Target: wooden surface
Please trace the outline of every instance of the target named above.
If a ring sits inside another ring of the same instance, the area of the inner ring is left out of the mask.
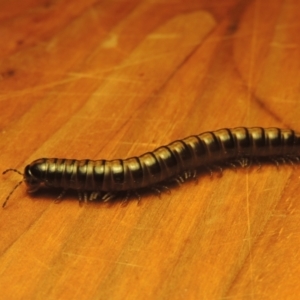
[[[137,155],[186,136],[225,127],[254,126],[292,128],[299,131],[300,49],[300,4],[298,0],[275,1],[210,0],[196,1],[130,0],[107,1],[85,0],[70,1],[0,0],[0,108],[1,114],[0,165],[3,170],[11,167],[21,170],[34,159],[41,157],[60,157],[101,159],[124,158]],[[59,204],[54,203],[55,195],[33,197],[27,194],[25,185],[21,185],[12,196],[6,208],[0,211],[1,240],[0,245],[0,291],[2,299],[300,299],[300,168],[288,166],[265,166],[260,170],[226,170],[221,178],[217,173],[199,178],[198,184],[188,183],[159,198],[155,194],[144,197],[139,205],[134,199],[126,205],[94,203],[79,207],[76,197],[68,196]],[[20,179],[18,174],[9,173],[1,177],[1,203]]]

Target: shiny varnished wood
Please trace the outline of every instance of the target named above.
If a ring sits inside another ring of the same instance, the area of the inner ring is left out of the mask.
[[[300,4],[297,0],[278,1],[239,0],[211,1],[98,1],[94,0],[60,1],[13,0],[0,2],[0,131],[0,167],[22,169],[37,157],[66,157],[100,159],[136,156],[186,136],[220,128],[249,127],[269,127],[292,128],[299,132]],[[299,299],[299,276],[300,170],[296,164],[224,171],[222,175],[217,169],[199,178],[198,183],[189,182],[169,194],[145,196],[139,203],[133,199],[125,206],[120,203],[94,203],[80,207],[71,194],[59,204],[52,202],[56,195],[44,193],[31,197],[21,187],[15,191],[7,207],[0,211],[0,290],[3,299],[213,299]],[[0,187],[2,202],[20,178],[15,173],[2,175]]]

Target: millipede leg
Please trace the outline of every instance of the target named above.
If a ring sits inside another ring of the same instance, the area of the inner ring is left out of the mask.
[[[187,171],[183,173],[184,181],[188,180],[191,176],[190,170]]]
[[[209,173],[211,178],[213,176],[213,172],[211,168],[207,166],[205,166],[205,168]]]
[[[83,198],[85,203],[87,203],[89,198],[88,195],[88,193],[87,192],[83,192]]]
[[[134,193],[137,199],[138,206],[141,202],[141,197],[139,193],[135,190],[134,189]]]
[[[150,187],[151,191],[152,189],[158,197],[161,198],[161,192],[159,188],[155,186]]]
[[[62,192],[57,196],[56,201],[57,199],[59,203],[65,195],[67,191],[65,188],[63,191],[62,189]]]
[[[185,182],[184,178],[180,175],[179,175],[175,177],[171,179],[171,180],[176,182],[180,187],[181,185],[181,184]]]
[[[209,171],[211,178],[213,175],[214,170],[217,170],[220,178],[223,174],[223,170],[221,166],[217,165],[212,165],[208,167],[209,166],[205,166],[205,168]]]
[[[273,162],[275,165],[278,170],[279,168],[280,162],[278,158],[270,158],[271,162]]]
[[[249,158],[245,157],[243,157],[237,160],[238,163],[242,168],[249,167],[251,166],[252,162]]]
[[[257,171],[260,171],[262,167],[262,164],[258,159],[254,159],[251,161],[251,165],[252,163],[258,165]]]
[[[128,203],[130,198],[131,198],[131,195],[134,194],[137,200],[137,203],[140,204],[141,198],[140,194],[135,190],[127,190],[126,195],[122,200],[121,203],[122,201],[122,206],[127,206]]]
[[[287,155],[287,159],[288,157],[292,162],[299,163],[300,161],[300,160],[299,156],[293,155]]]
[[[166,193],[170,195],[171,193],[171,191],[169,187],[164,185],[161,185],[160,187],[165,190]]]
[[[124,199],[123,198],[124,202],[127,202],[129,200],[131,193],[131,192],[129,189],[126,193],[126,195]]]
[[[89,201],[93,201],[97,199],[100,193],[98,192],[91,192],[91,193],[89,197]]]
[[[291,166],[292,164],[293,168],[295,168],[295,164],[298,164],[299,162],[299,157],[290,155],[288,155],[284,158],[290,163]]]
[[[158,184],[154,186],[149,187],[158,195],[159,199],[161,196],[162,191],[167,192],[165,193],[171,194],[171,191],[169,187],[165,185],[162,185]]]
[[[102,202],[107,202],[111,200],[117,196],[115,195],[117,194],[108,192],[104,194],[101,199],[104,201]]]
[[[198,178],[197,174],[198,175],[196,168],[193,172],[192,180],[193,179],[196,185],[197,184],[198,184],[199,181]]]
[[[140,204],[141,198],[140,194],[135,190],[129,192],[133,192],[137,200],[138,204]]]
[[[79,206],[82,206],[84,201],[84,193],[80,191],[78,191],[78,196]]]
[[[197,172],[197,170],[188,170],[183,173],[184,181],[185,181],[191,178],[196,178]]]
[[[197,178],[197,171],[195,168],[193,171],[192,178],[195,179]]]
[[[127,206],[129,198],[130,198],[131,192],[129,189],[126,193],[126,196],[122,199],[121,203],[123,203],[120,205],[124,206]]]
[[[57,197],[55,201],[55,203],[60,203],[62,200],[67,191],[67,189],[63,189],[62,191]]]
[[[235,165],[236,161],[229,161],[225,163],[230,169],[235,171],[236,173],[237,171],[237,167],[236,163]]]

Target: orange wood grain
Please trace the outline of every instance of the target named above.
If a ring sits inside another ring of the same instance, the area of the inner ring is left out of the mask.
[[[60,157],[101,159],[124,158],[142,153],[186,136],[220,128],[241,126],[286,127],[300,131],[299,119],[300,59],[300,2],[295,0],[280,1],[238,0],[166,1],[98,1],[94,0],[60,1],[13,0],[0,2],[0,135],[0,164],[3,170],[11,167],[21,169],[38,157]],[[75,197],[69,195],[59,204],[54,203],[55,195],[28,195],[23,185],[17,189],[0,215],[1,240],[0,245],[0,291],[3,299],[291,299],[299,299],[300,256],[299,251],[300,235],[299,166],[282,165],[234,171],[226,170],[223,175],[202,176],[197,184],[190,182],[159,198],[154,194],[143,198],[139,205],[134,199],[126,205],[94,202],[80,208]],[[17,174],[9,173],[1,177],[1,202],[20,179]]]

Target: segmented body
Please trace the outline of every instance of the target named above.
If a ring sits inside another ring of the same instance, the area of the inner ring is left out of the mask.
[[[43,186],[61,188],[65,190],[72,189],[83,193],[90,192],[105,192],[114,193],[119,191],[134,190],[150,187],[180,175],[188,171],[195,170],[200,167],[221,164],[243,158],[255,159],[285,157],[296,158],[300,157],[300,134],[288,129],[254,127],[254,128],[239,127],[232,129],[224,129],[208,132],[178,140],[137,157],[133,157],[125,159],[107,160],[81,160],[50,158],[41,158],[26,166],[24,174],[24,180],[28,187],[29,191],[34,191]]]
[[[107,160],[78,160],[50,158],[37,159],[25,168],[25,181],[29,183],[31,178],[44,183],[49,186],[86,191],[100,191],[113,192],[138,189],[154,185],[189,170],[193,170],[205,165],[216,164],[245,157],[253,158],[268,157],[298,156],[300,152],[300,135],[291,130],[274,128],[241,128],[223,129],[204,133],[173,142],[168,145],[160,147],[153,151],[144,154],[138,157],[133,157],[125,159]]]

